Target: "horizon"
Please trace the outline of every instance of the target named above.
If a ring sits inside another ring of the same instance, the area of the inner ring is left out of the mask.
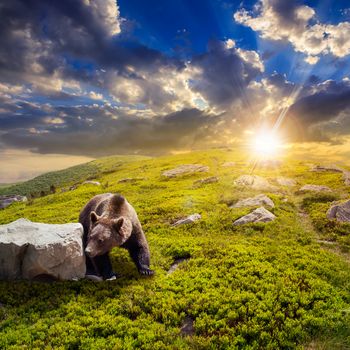
[[[67,0],[44,3],[35,1],[5,0],[0,5],[0,135],[0,164],[0,184],[23,181],[49,171],[62,169],[101,157],[116,154],[156,155],[222,147],[243,149],[262,133],[267,134],[274,131],[294,157],[314,158],[331,163],[346,163],[350,155],[350,4],[344,0],[330,1],[300,0],[198,1],[166,2],[159,0],[144,2],[133,0]]]

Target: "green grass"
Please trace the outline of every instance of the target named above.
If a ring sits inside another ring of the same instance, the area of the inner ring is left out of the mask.
[[[299,182],[295,189],[285,188],[276,193],[267,193],[275,202],[274,213],[278,218],[272,223],[233,226],[232,222],[239,217],[250,212],[249,208],[230,209],[229,205],[239,199],[260,193],[232,185],[235,178],[250,171],[242,156],[230,151],[214,151],[129,161],[112,158],[97,160],[93,164],[99,169],[85,175],[101,182],[103,188],[91,185],[79,186],[76,190],[48,195],[26,203],[16,203],[1,212],[0,223],[6,223],[21,217],[40,222],[61,223],[77,221],[80,209],[93,195],[103,192],[118,192],[123,194],[136,209],[150,244],[152,266],[157,274],[152,278],[139,277],[126,251],[116,248],[111,253],[114,270],[122,276],[115,282],[94,283],[86,281],[45,284],[20,281],[0,283],[0,348],[17,349],[247,349],[350,349],[350,274],[349,263],[336,253],[322,248],[317,242],[320,236],[325,237],[332,232],[338,245],[346,246],[342,239],[349,236],[349,231],[329,227],[325,233],[322,224],[335,225],[324,216],[332,201],[349,196],[349,189],[343,185],[340,174],[317,174],[310,172],[304,163],[289,161],[278,169],[256,169],[255,174],[263,176],[274,183],[277,176],[293,177]],[[210,166],[210,173],[187,175],[169,180],[161,176],[161,172],[186,163],[198,163]],[[295,194],[297,187],[307,183],[324,184],[334,189],[334,195]],[[173,228],[169,224],[178,218],[198,212],[203,218],[194,224]],[[180,330],[186,317],[194,320],[194,335],[182,336]],[[218,176],[220,182],[193,186],[194,181],[208,176]],[[187,258],[171,275],[166,272],[177,258]],[[237,166],[225,168],[220,165],[227,161],[236,161]],[[138,178],[134,183],[118,183],[119,179]],[[307,212],[310,216],[301,220],[300,212]]]
[[[115,171],[122,165],[131,161],[145,159],[148,157],[140,156],[134,156],[118,156],[102,158],[91,162],[74,166],[63,170],[46,173],[38,176],[28,181],[10,185],[0,185],[0,195],[11,194],[15,194],[27,196],[38,196],[49,193],[51,186],[58,187],[69,186],[87,180],[93,179],[101,174]]]

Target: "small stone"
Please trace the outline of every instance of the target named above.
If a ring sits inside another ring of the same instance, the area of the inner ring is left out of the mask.
[[[261,190],[269,190],[273,191],[277,190],[277,187],[270,184],[265,178],[255,175],[243,175],[239,177],[234,181],[235,185],[251,187],[252,189]]]
[[[119,180],[118,183],[134,183],[138,181],[138,180],[142,180],[145,178],[136,177],[138,178],[124,178]]]
[[[274,207],[274,203],[273,202],[270,198],[263,194],[261,194],[254,197],[252,197],[240,200],[238,202],[231,206],[231,208],[245,207],[254,206],[268,206],[272,208]]]
[[[215,183],[219,181],[218,177],[212,176],[214,177],[209,177],[197,180],[194,183],[194,185],[200,185],[204,184]]]
[[[199,164],[185,164],[170,170],[164,171],[162,175],[169,178],[172,178],[180,175],[197,173],[204,172],[208,172],[210,167]]]
[[[296,181],[294,179],[283,177],[278,177],[276,180],[278,184],[282,186],[286,186],[291,187],[296,185]]]
[[[179,266],[181,264],[185,261],[189,259],[187,258],[178,258],[180,259],[176,259],[169,269],[168,272],[168,274],[172,274]]]
[[[83,185],[85,184],[89,184],[97,186],[101,186],[101,183],[97,181],[93,181],[87,180],[89,181],[85,181],[84,180]]]
[[[192,336],[194,333],[194,321],[190,316],[186,316],[186,317],[182,324],[180,332],[182,336]]]
[[[263,222],[261,223],[269,222],[275,220],[276,216],[269,211],[263,207],[261,207],[256,209],[252,212],[234,221],[233,225],[241,225],[254,222]]]
[[[236,163],[234,162],[226,162],[222,164],[222,167],[232,167],[236,166]]]
[[[85,275],[85,258],[82,241],[83,231],[82,225],[78,223],[58,224],[49,224],[37,223],[24,219],[20,219],[5,225],[0,225],[0,279],[25,279],[34,280],[39,279],[43,276],[53,279],[64,280],[71,280],[77,278],[83,278]]]
[[[311,171],[316,172],[337,172],[342,173],[343,171],[344,170],[335,165],[314,165],[316,166],[312,166]]]
[[[332,191],[329,187],[321,185],[318,185],[308,184],[303,186],[302,186],[299,191],[300,192],[332,192]]]
[[[27,201],[27,197],[26,196],[16,195],[1,195],[0,198],[0,209],[3,209],[15,202],[25,202]]]
[[[344,203],[335,205],[330,208],[327,213],[327,218],[330,219],[335,219],[340,222],[350,222],[350,200],[349,200],[345,202]]]
[[[196,213],[184,218],[179,220],[172,224],[173,227],[182,225],[192,223],[201,219],[201,215],[197,213]]]

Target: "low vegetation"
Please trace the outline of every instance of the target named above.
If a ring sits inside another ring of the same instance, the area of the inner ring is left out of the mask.
[[[282,187],[276,192],[253,191],[234,186],[234,179],[243,174],[249,174],[251,169],[243,157],[231,151],[217,150],[148,159],[129,159],[109,158],[80,166],[81,178],[71,179],[73,183],[89,178],[100,182],[102,186],[82,185],[71,191],[60,191],[70,181],[68,176],[60,182],[55,183],[56,193],[32,200],[27,203],[16,203],[1,211],[0,223],[4,224],[22,217],[46,223],[76,222],[82,206],[94,195],[103,192],[118,192],[123,194],[137,210],[150,244],[152,267],[157,273],[152,279],[139,276],[126,251],[116,248],[111,253],[114,269],[121,276],[116,281],[97,283],[89,281],[45,283],[13,282],[0,281],[0,348],[9,349],[267,349],[350,349],[350,266],[346,258],[333,249],[324,247],[318,240],[331,240],[346,253],[350,234],[349,225],[336,223],[326,219],[326,212],[333,201],[349,198],[349,188],[345,186],[339,173],[312,173],[305,164],[291,160],[276,168],[257,168],[254,173],[266,178],[276,186],[276,176],[292,177],[299,183],[296,187]],[[278,217],[275,221],[264,224],[231,225],[234,220],[250,212],[251,208],[229,208],[236,200],[265,192],[274,202],[276,207],[270,210]],[[210,169],[208,173],[185,175],[170,179],[161,176],[162,172],[183,164],[206,164]],[[297,194],[297,188],[308,183],[330,186],[333,190],[333,194]],[[202,219],[195,223],[176,227],[169,225],[175,220],[194,213],[201,213]],[[208,184],[192,185],[196,180],[215,175],[220,181]],[[178,258],[185,258],[173,273],[167,274],[170,267]],[[193,325],[190,332],[183,331],[185,321]],[[222,167],[224,162],[237,162],[234,167]],[[128,177],[135,181],[119,181]],[[38,181],[34,188],[42,190]],[[51,181],[45,181],[41,186],[47,186]],[[32,186],[26,182],[21,186]],[[48,173],[41,178],[48,179]]]

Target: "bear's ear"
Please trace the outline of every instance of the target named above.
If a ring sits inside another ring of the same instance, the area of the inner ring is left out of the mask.
[[[132,230],[132,224],[130,220],[124,217],[119,217],[121,218],[115,219],[113,224],[114,228],[120,236],[121,236],[125,239],[129,238],[131,234]]]
[[[94,224],[98,221],[99,217],[96,213],[97,212],[92,211],[90,214],[90,218],[92,223]]]

